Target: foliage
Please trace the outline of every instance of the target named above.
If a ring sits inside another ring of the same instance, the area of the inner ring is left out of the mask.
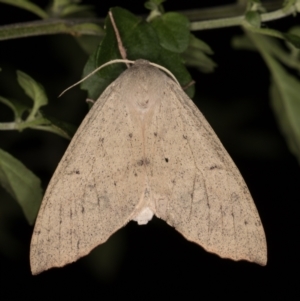
[[[300,27],[291,27],[287,33],[265,26],[266,22],[293,15],[300,11],[300,0],[285,1],[277,10],[269,11],[260,1],[248,0],[244,14],[232,17],[207,20],[197,19],[186,13],[164,11],[164,0],[150,0],[145,3],[145,7],[149,12],[147,18],[142,18],[120,7],[112,7],[111,11],[129,59],[133,60],[143,58],[164,66],[174,74],[183,87],[188,86],[186,93],[191,97],[195,94],[192,78],[186,66],[191,66],[204,73],[213,72],[217,66],[211,56],[213,52],[209,45],[192,34],[197,31],[234,26],[239,26],[244,30],[244,34],[232,39],[232,48],[254,51],[260,54],[269,70],[271,79],[270,90],[271,106],[284,136],[291,151],[300,162],[300,91],[299,73],[300,69],[299,57],[300,39]],[[50,1],[47,7],[43,8],[28,0],[0,0],[0,5],[12,5],[20,9],[26,10],[42,19],[26,23],[0,26],[0,40],[6,40],[33,36],[63,33],[73,35],[84,51],[90,54],[83,71],[83,77],[105,62],[121,57],[115,32],[109,17],[104,20],[97,18],[92,6],[82,4],[74,0],[58,0]],[[19,85],[31,101],[31,105],[20,99],[0,96],[1,105],[10,109],[13,113],[13,120],[9,122],[0,122],[0,130],[5,131],[12,130],[23,131],[28,129],[48,131],[70,140],[76,128],[62,120],[44,113],[43,108],[48,105],[48,97],[43,86],[30,76],[22,71],[17,71],[17,80]],[[21,206],[29,223],[34,222],[42,196],[40,180],[17,159],[0,148],[0,182],[3,187]],[[113,64],[103,69],[82,83],[81,88],[87,92],[89,98],[96,99],[111,82],[127,67],[122,64]]]

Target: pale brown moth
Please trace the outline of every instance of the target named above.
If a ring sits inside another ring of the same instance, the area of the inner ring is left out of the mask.
[[[56,170],[46,191],[36,222],[31,243],[30,258],[32,274],[36,274],[53,267],[61,267],[87,254],[98,245],[103,243],[116,231],[132,220],[144,225],[155,215],[179,231],[185,238],[198,244],[208,251],[233,260],[247,260],[265,266],[267,261],[267,251],[265,235],[257,210],[242,176],[211,127],[196,106],[175,81],[145,60],[137,60],[134,65],[121,74],[113,83],[109,85],[90,110],[77,131]]]

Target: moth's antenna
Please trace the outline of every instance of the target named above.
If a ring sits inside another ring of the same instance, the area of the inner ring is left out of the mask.
[[[134,61],[123,59],[117,59],[110,61],[104,64],[97,68],[82,79],[69,87],[62,92],[59,96],[59,97],[63,95],[64,93],[72,88],[77,85],[81,83],[94,74],[101,69],[111,64],[121,62],[125,63],[134,64]]]
[[[173,78],[176,83],[181,87],[181,86],[176,78],[171,71],[170,71],[166,68],[160,65],[155,63],[149,62],[150,65],[157,67],[157,68],[162,70]]]
[[[115,32],[116,37],[118,46],[122,59],[118,59],[110,61],[104,64],[97,68],[85,77],[79,81],[69,87],[62,92],[59,96],[60,97],[61,96],[67,91],[77,85],[81,83],[89,77],[101,69],[106,66],[114,63],[121,62],[125,63],[128,69],[130,67],[129,63],[133,64],[135,62],[133,61],[127,60],[127,56],[126,51],[123,45],[118,29],[114,20],[113,15],[111,11],[109,11],[109,15],[113,28]]]

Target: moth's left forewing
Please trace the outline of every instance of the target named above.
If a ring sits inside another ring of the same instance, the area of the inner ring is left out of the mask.
[[[139,130],[129,116],[128,109],[122,98],[122,80],[118,79],[108,87],[89,112],[78,129],[56,170],[47,188],[37,219],[31,243],[30,257],[32,274],[36,274],[53,267],[60,267],[72,262],[87,254],[98,245],[104,242],[116,231],[130,220],[135,213],[135,209],[139,202],[143,191],[145,180],[145,174],[143,168],[136,163],[140,155],[142,143]]]
[[[208,251],[215,253],[222,257],[237,260],[243,259],[265,265],[267,259],[265,234],[257,210],[246,185],[238,170],[220,141],[199,110],[183,91],[171,79],[167,78],[167,88],[159,87],[166,90],[165,96],[161,102],[159,110],[153,121],[157,130],[152,138],[153,162],[149,179],[156,205],[156,215],[175,227],[186,238],[199,244]]]

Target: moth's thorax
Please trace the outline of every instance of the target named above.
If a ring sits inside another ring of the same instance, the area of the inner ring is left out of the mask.
[[[125,83],[129,88],[124,90],[124,94],[122,96],[127,105],[139,113],[145,114],[153,109],[162,99],[163,90],[165,90],[161,88],[165,86],[166,75],[153,66],[145,64],[139,65],[132,67],[126,71],[127,74]]]

